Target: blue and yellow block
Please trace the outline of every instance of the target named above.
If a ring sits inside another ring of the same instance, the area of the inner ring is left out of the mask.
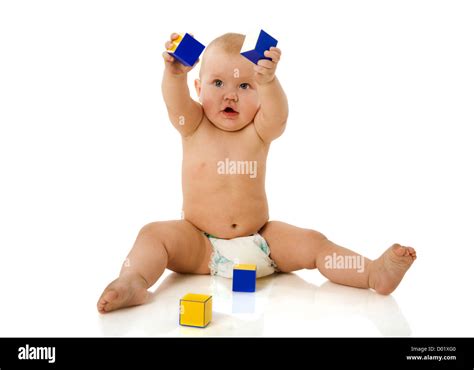
[[[209,295],[189,293],[182,297],[180,301],[180,311],[179,324],[185,326],[199,327],[203,328],[207,326],[212,319],[212,296]]]
[[[238,292],[255,292],[256,288],[257,269],[256,265],[244,264],[239,264],[234,266],[233,273],[233,291]]]
[[[261,31],[253,35],[246,35],[241,51],[241,54],[255,64],[257,64],[260,59],[264,59],[271,60],[271,58],[265,57],[264,52],[272,47],[276,47],[278,42],[277,40],[263,30],[259,30]]]
[[[193,66],[199,58],[200,54],[201,54],[205,47],[205,46],[198,41],[193,37],[187,33],[183,35],[181,33],[178,38],[172,41],[173,45],[166,51],[173,57],[183,64],[187,66]]]

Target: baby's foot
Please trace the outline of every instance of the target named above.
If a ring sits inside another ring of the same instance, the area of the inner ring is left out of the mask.
[[[385,295],[392,293],[399,284],[404,275],[416,258],[416,251],[411,247],[405,247],[398,244],[394,244],[389,248],[377,259],[373,261],[370,267],[369,278],[369,287],[375,290],[377,293]]]
[[[146,301],[148,294],[146,281],[140,275],[130,275],[122,275],[107,286],[98,301],[97,308],[100,313],[106,313],[121,308],[142,304]]]

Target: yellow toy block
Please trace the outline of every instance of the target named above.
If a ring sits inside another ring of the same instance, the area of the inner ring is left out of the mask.
[[[180,316],[179,323],[180,325],[198,327],[206,327],[210,322],[212,318],[212,296],[208,295],[198,294],[189,293],[182,297],[180,301]]]

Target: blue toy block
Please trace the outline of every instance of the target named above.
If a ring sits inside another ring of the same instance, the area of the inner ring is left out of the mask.
[[[179,35],[178,39],[172,41],[173,45],[170,49],[167,50],[168,54],[169,54],[175,58],[185,66],[193,66],[196,62],[203,51],[205,46],[195,39],[189,34],[187,33],[183,36]]]
[[[264,56],[264,52],[277,45],[278,41],[263,30],[261,30],[258,34],[250,37],[247,35],[241,50],[241,54],[255,64],[257,64],[259,59],[265,59],[270,60],[272,59]]]
[[[238,292],[255,292],[256,288],[256,283],[257,273],[256,269],[257,269],[255,265],[250,265],[240,264],[234,266],[233,273],[233,291]]]

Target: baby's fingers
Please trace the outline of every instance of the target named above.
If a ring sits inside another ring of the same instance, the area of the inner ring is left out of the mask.
[[[270,75],[272,73],[269,68],[259,65],[254,65],[254,71],[258,74],[266,75]]]
[[[165,48],[168,49],[172,48],[174,44],[173,41],[179,38],[179,34],[175,33],[172,33],[170,36],[170,40],[166,41],[165,44]]]
[[[281,52],[279,49],[272,47],[271,49],[264,52],[265,57],[267,57],[271,58],[273,62],[278,63],[281,57]]]
[[[169,54],[166,51],[162,53],[162,55],[165,61],[170,63],[174,62],[175,59]]]
[[[267,69],[271,69],[275,67],[275,63],[272,61],[264,59],[260,59],[258,62],[258,66],[260,66]]]
[[[174,46],[173,42],[169,41],[166,41],[165,44],[165,49],[167,49],[167,50],[172,48],[173,44]]]

